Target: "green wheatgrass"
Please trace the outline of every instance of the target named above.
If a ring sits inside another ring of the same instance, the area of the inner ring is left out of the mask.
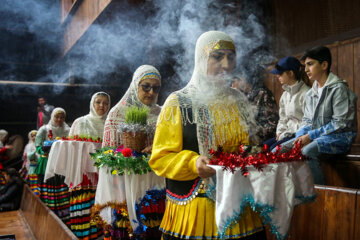
[[[125,113],[125,122],[128,124],[135,124],[146,125],[147,121],[147,118],[149,113],[149,109],[146,107],[140,107],[132,106],[128,108]]]

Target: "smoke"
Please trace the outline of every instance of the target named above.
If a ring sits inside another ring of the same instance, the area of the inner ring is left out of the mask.
[[[76,83],[87,84],[103,84],[119,86],[125,91],[136,68],[143,64],[151,64],[158,68],[163,76],[165,90],[172,91],[184,86],[190,79],[193,70],[195,45],[197,39],[203,32],[211,30],[219,30],[227,33],[234,39],[237,50],[237,69],[253,80],[258,82],[259,72],[266,64],[274,59],[268,49],[270,39],[266,27],[267,18],[261,10],[267,1],[263,0],[255,1],[231,1],[209,0],[198,1],[188,0],[156,0],[146,1],[140,4],[134,4],[129,1],[120,1],[116,4],[111,3],[100,18],[86,32],[64,58],[59,57],[63,35],[60,20],[60,5],[58,1],[32,0],[4,0],[2,4],[0,11],[5,20],[1,21],[1,28],[16,35],[26,32],[32,35],[44,49],[53,51],[58,54],[41,51],[41,46],[36,53],[30,51],[32,55],[27,60],[40,62],[46,64],[46,71],[35,80],[41,82],[67,83],[73,78]],[[53,92],[58,93],[62,91],[64,87],[54,87]],[[15,79],[27,81],[26,75],[23,79]],[[39,52],[44,55],[39,57]]]

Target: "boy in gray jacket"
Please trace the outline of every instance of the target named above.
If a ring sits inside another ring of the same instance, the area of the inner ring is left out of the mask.
[[[300,143],[302,147],[302,153],[310,159],[308,162],[316,184],[324,184],[324,178],[318,160],[318,156],[323,153],[328,154],[343,154],[349,151],[353,140],[357,134],[357,128],[356,105],[357,97],[349,88],[345,80],[341,79],[330,71],[331,63],[332,60],[330,51],[327,47],[319,46],[306,51],[301,58],[305,63],[305,71],[310,80],[314,81],[312,87],[307,93],[305,97],[305,108],[304,115],[300,129],[296,133],[295,137],[280,146],[285,150],[290,148],[295,144]]]

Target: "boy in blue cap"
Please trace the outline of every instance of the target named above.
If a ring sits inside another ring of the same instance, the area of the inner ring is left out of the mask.
[[[276,137],[266,140],[263,144],[268,146],[269,150],[273,150],[276,146],[289,140],[295,137],[295,133],[300,127],[304,113],[305,99],[305,94],[311,88],[302,80],[308,80],[303,78],[305,73],[299,60],[291,56],[289,56],[280,60],[276,65],[274,69],[270,71],[271,74],[275,74],[281,84],[284,91],[280,99],[279,106],[279,116],[280,118],[276,130]]]
[[[312,89],[307,92],[305,100],[305,110],[302,122],[301,127],[296,133],[296,137],[280,145],[284,149],[289,149],[295,144],[300,143],[302,147],[302,154],[310,158],[308,162],[316,184],[324,184],[324,178],[318,160],[319,154],[343,154],[349,151],[353,140],[357,134],[357,129],[356,106],[357,97],[349,88],[345,80],[341,79],[330,71],[331,63],[332,60],[330,50],[324,46],[319,46],[306,51],[301,58],[305,63],[305,71],[310,80],[314,81]]]

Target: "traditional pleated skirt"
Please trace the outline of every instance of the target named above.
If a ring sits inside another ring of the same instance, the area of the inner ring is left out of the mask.
[[[52,177],[45,182],[44,179],[44,175],[38,173],[38,184],[40,188],[40,198],[66,225],[70,226],[70,199],[68,186],[64,182],[64,176],[56,175]]]
[[[164,216],[160,228],[164,235],[163,239],[220,239],[217,229],[215,219],[215,205],[213,201],[206,197],[204,192],[198,195],[202,197],[196,197],[191,201],[184,205],[178,204],[172,201],[167,201]],[[245,207],[244,211],[240,218],[235,220],[227,230],[222,239],[240,239],[263,231],[264,228],[260,216],[249,207]]]
[[[77,186],[70,190],[70,228],[75,235],[80,239],[86,240],[89,239],[95,239],[102,235],[102,229],[97,227],[95,221],[91,221],[91,215],[90,210],[93,205],[95,201],[96,185],[89,180],[86,175],[83,175],[83,182]]]

